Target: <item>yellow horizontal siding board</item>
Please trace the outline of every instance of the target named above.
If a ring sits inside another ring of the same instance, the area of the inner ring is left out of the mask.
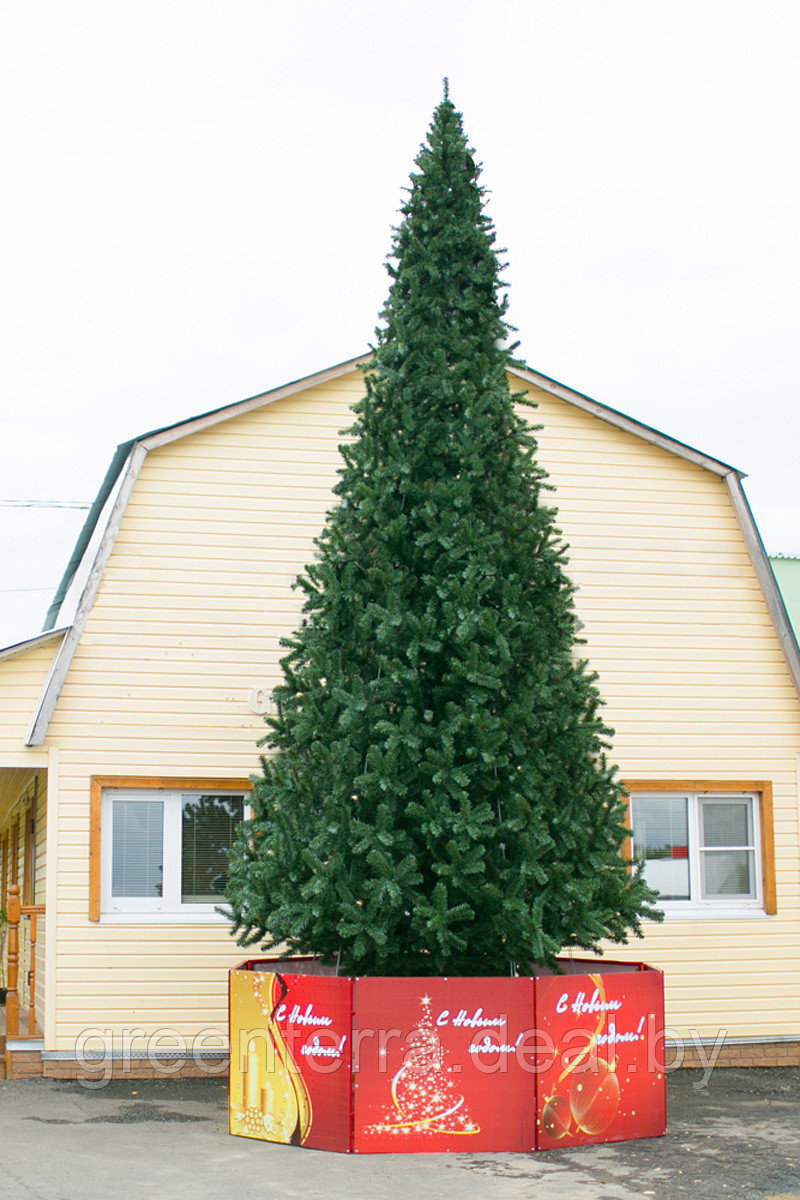
[[[0,753],[19,751],[22,747],[25,733],[35,704],[47,674],[58,642],[54,640],[37,646],[0,662]]]
[[[119,971],[115,970],[111,979],[103,980],[102,975],[94,980],[61,980],[61,992],[76,999],[80,997],[87,1009],[110,1008],[128,1008],[132,1002],[143,1001],[165,1009],[200,1008],[206,996],[217,998],[225,992],[226,979],[212,976],[206,980],[179,974],[170,977],[149,978],[144,985],[140,976],[138,980],[131,975],[126,979],[121,978]],[[98,994],[97,982],[103,982],[104,988],[102,995]],[[191,994],[187,996],[183,984],[191,984]]]

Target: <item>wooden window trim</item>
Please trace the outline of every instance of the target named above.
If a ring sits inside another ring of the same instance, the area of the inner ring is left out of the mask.
[[[178,777],[92,776],[90,780],[89,845],[89,886],[88,919],[97,923],[100,919],[101,861],[101,811],[103,790],[111,788],[120,789],[206,791],[252,791],[251,779],[208,777],[192,778]]]
[[[776,915],[778,910],[776,881],[772,782],[768,780],[704,780],[692,779],[654,780],[633,779],[622,781],[628,806],[628,823],[630,827],[630,792],[679,792],[683,791],[697,793],[753,793],[758,794],[761,843],[761,860],[763,905],[766,915]],[[625,844],[624,852],[629,861],[632,857],[632,843],[629,837]]]

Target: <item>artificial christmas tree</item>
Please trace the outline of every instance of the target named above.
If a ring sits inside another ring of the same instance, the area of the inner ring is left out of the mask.
[[[300,582],[306,594],[302,625],[289,644],[251,819],[239,826],[226,890],[239,943],[316,956],[339,976],[303,976],[300,964],[252,960],[231,973],[231,1131],[246,1136],[339,1150],[517,1150],[663,1133],[663,1073],[652,1066],[663,1023],[660,973],[619,965],[609,1002],[601,976],[572,976],[572,992],[533,977],[533,964],[555,964],[558,951],[636,932],[653,896],[624,860],[625,819],[593,676],[577,654],[573,591],[529,425],[516,413],[505,373],[510,361],[493,234],[459,116],[446,95],[435,114],[394,242],[391,290],[336,491],[339,501],[317,543],[319,555]],[[554,1053],[543,1069],[535,1050],[541,1028]],[[618,1053],[596,1054],[619,1043],[624,1050],[625,1093],[616,1074]],[[600,999],[583,1002],[590,983]],[[559,1061],[568,1046],[575,1066]],[[585,1048],[575,1057],[575,1033]]]
[[[253,818],[242,824],[232,853],[227,893],[238,942],[314,954],[355,975],[507,975],[532,963],[552,963],[562,947],[598,948],[601,939],[624,940],[648,913],[652,894],[622,858],[626,812],[606,752],[611,731],[602,723],[595,679],[577,653],[573,589],[530,426],[515,410],[506,374],[510,359],[494,236],[460,118],[445,92],[419,156],[389,265],[392,284],[336,491],[338,501],[317,544],[319,556],[299,582],[306,593],[302,625],[289,642],[261,775],[253,788]]]

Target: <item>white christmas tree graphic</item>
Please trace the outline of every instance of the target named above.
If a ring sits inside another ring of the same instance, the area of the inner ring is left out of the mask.
[[[399,1069],[391,1081],[392,1106],[386,1113],[383,1120],[369,1127],[369,1132],[398,1135],[409,1134],[437,1134],[470,1135],[480,1132],[480,1128],[469,1116],[464,1097],[454,1084],[452,1068],[445,1065],[443,1049],[431,1015],[431,997],[421,996],[422,1014],[418,1024],[408,1037],[409,1048]]]

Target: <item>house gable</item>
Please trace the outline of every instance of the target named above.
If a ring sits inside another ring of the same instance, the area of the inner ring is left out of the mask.
[[[184,446],[197,445],[202,434],[212,437],[209,446],[216,451],[213,431],[258,415],[269,405],[271,421],[278,421],[278,407],[290,403],[280,420],[303,429],[302,398],[308,403],[318,389],[343,384],[351,404],[363,391],[359,367],[370,357],[366,355],[270,392],[145,435],[131,443],[124,475],[72,626],[60,647],[30,722],[25,743],[33,747],[42,743],[110,556],[146,457],[181,442]],[[511,372],[512,384],[529,389],[533,397],[549,398],[598,421],[601,427],[646,443],[672,457],[690,463],[724,482],[792,676],[800,693],[800,652],[741,486],[741,472],[523,366],[516,364]],[[337,464],[338,433],[326,429],[324,453],[332,454]],[[335,469],[323,485],[325,500],[315,532],[321,527],[323,513],[330,503],[329,485],[335,475]],[[341,414],[339,427],[349,424],[350,412]],[[289,480],[282,483],[289,495],[294,484]],[[213,470],[207,457],[202,469]],[[202,508],[194,515],[208,519]]]

